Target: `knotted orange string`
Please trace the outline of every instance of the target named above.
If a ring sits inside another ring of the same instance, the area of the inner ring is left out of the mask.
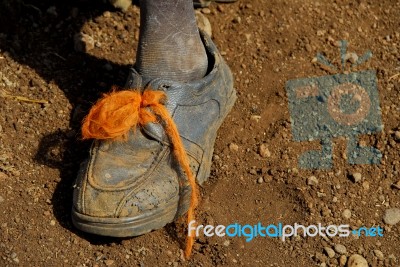
[[[198,195],[196,182],[189,165],[189,161],[177,128],[168,111],[163,104],[166,97],[165,93],[161,91],[146,90],[142,93],[134,90],[126,90],[122,91],[114,91],[103,96],[91,109],[89,113],[84,119],[82,127],[82,133],[83,139],[127,139],[129,131],[139,126],[143,126],[148,123],[153,122],[158,122],[158,117],[161,118],[164,129],[172,144],[173,153],[182,168],[186,174],[192,190],[190,205],[187,215],[187,221],[188,225],[194,218],[194,211],[198,203]],[[185,257],[189,259],[194,241],[194,234],[193,232],[188,235],[186,240]]]

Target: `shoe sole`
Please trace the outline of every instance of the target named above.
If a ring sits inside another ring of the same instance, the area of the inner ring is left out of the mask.
[[[105,218],[88,216],[80,213],[73,208],[72,213],[72,221],[75,227],[85,232],[86,232],[103,236],[120,237],[129,237],[142,235],[156,229],[164,227],[167,223],[172,222],[175,218],[176,212],[178,208],[179,195],[176,195],[176,197],[172,198],[170,203],[172,204],[157,208],[135,217],[111,218]]]
[[[185,190],[178,195],[171,199],[170,204],[152,210],[135,217],[109,218],[94,217],[82,214],[77,211],[73,208],[72,213],[72,221],[75,227],[85,232],[103,236],[120,237],[129,237],[142,235],[144,234],[163,227],[167,224],[172,222],[186,213],[190,205],[191,190]],[[201,181],[197,180],[200,185],[207,180],[209,176],[211,167],[211,160],[214,149],[214,145],[217,134],[217,130],[215,133],[210,134],[210,141],[204,151],[204,158],[209,160],[205,160],[200,166],[197,177],[204,177]],[[222,116],[216,121],[215,125],[219,130],[219,128],[233,106],[237,98],[234,88],[225,106],[225,110],[221,112]]]

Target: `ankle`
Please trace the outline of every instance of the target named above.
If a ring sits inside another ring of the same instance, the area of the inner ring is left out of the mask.
[[[193,8],[191,1],[183,0],[166,0],[164,1],[154,0],[141,1],[141,26],[136,65],[139,73],[147,78],[152,78],[161,77],[181,82],[184,82],[201,78],[205,75],[208,67],[207,55],[199,34]]]

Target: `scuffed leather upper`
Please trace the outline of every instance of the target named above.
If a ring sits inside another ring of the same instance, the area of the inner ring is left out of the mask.
[[[161,124],[149,123],[145,127],[131,131],[127,141],[94,141],[90,153],[90,158],[82,164],[76,183],[74,193],[74,208],[80,213],[96,217],[134,217],[152,209],[169,205],[171,201],[175,201],[184,190],[190,190],[186,178],[176,164],[170,149],[170,143]],[[206,179],[209,173],[202,173],[200,178],[198,172],[203,164],[208,164],[208,170],[212,159],[204,153],[212,148],[216,132],[222,117],[226,113],[228,99],[234,92],[232,85],[232,76],[230,70],[220,56],[213,43],[206,35],[202,37],[209,56],[209,65],[213,67],[203,79],[186,83],[178,83],[160,78],[145,82],[140,75],[132,68],[126,85],[128,89],[144,90],[148,88],[165,91],[167,97],[166,106],[176,124],[186,150],[189,156],[192,170],[200,183]]]

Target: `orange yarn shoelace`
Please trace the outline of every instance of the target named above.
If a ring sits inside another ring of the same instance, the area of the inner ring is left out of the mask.
[[[192,190],[190,205],[187,215],[187,224],[189,225],[190,221],[194,220],[194,212],[198,202],[196,181],[191,171],[188,158],[176,126],[168,111],[163,104],[166,98],[165,92],[159,91],[146,90],[142,93],[138,91],[123,90],[125,91],[114,91],[103,96],[91,109],[89,113],[84,119],[82,127],[82,133],[83,139],[99,139],[103,140],[108,139],[114,140],[123,139],[127,139],[130,129],[135,129],[138,125],[143,126],[148,123],[160,123],[157,117],[161,118],[164,129],[172,144],[173,153],[182,168],[186,174]],[[189,259],[194,241],[194,234],[193,232],[188,235],[186,240],[185,257]]]

